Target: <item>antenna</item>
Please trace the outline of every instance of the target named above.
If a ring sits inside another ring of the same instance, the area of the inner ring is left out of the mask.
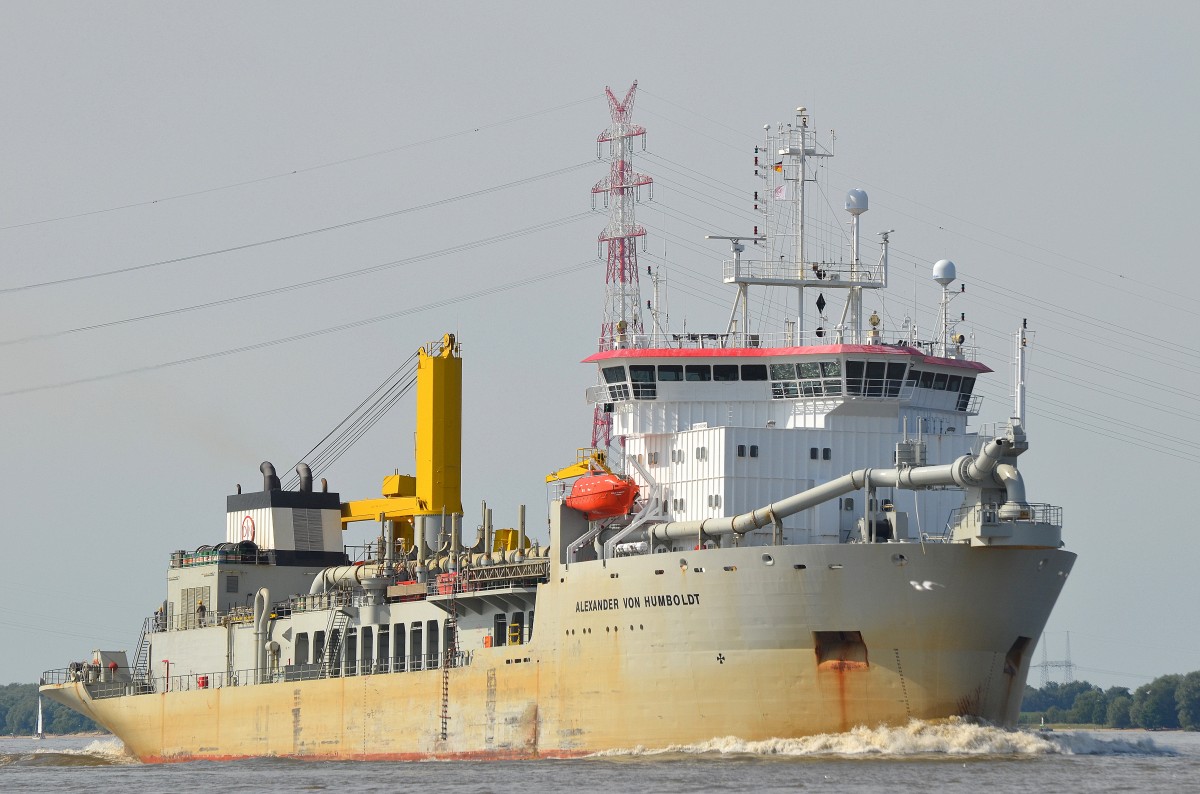
[[[1013,362],[1014,368],[1013,379],[1014,387],[1013,394],[1014,398],[1013,417],[1015,423],[1024,426],[1025,422],[1026,392],[1026,356],[1028,346],[1032,344],[1035,332],[1027,330],[1027,319],[1023,319],[1021,327],[1014,333],[1014,345],[1015,349]]]
[[[933,267],[932,274],[933,279],[942,286],[942,297],[940,303],[940,322],[938,346],[938,356],[947,357],[950,332],[950,323],[948,317],[948,306],[953,297],[949,290],[949,286],[956,278],[956,266],[951,260],[943,259],[936,262]]]
[[[845,209],[851,216],[852,229],[850,275],[851,282],[857,282],[859,271],[859,232],[860,216],[868,210],[868,197],[865,191],[855,188],[848,192],[845,203]],[[862,288],[856,285],[850,288],[848,297],[849,315],[849,324],[852,344],[862,344]]]

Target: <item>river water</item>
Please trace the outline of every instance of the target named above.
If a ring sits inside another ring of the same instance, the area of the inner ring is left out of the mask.
[[[309,762],[283,759],[143,765],[125,755],[121,742],[113,738],[0,738],[0,792],[89,792],[118,790],[124,793],[179,791],[184,787],[223,791],[319,791],[390,792],[418,786],[442,793],[556,791],[574,787],[586,792],[683,792],[737,790],[761,792],[816,790],[844,792],[1050,792],[1181,792],[1200,786],[1200,734],[1179,732],[1107,731],[1023,732],[962,723],[912,724],[905,728],[860,729],[843,734],[749,743],[732,738],[661,750],[635,748],[578,759],[513,762]]]

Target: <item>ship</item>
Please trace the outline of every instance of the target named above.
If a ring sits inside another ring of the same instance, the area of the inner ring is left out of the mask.
[[[754,159],[765,226],[730,243],[719,279],[735,293],[728,323],[705,333],[678,331],[630,315],[612,323],[585,362],[597,375],[585,398],[619,444],[582,448],[572,464],[547,475],[548,544],[529,539],[523,506],[513,527],[496,527],[484,503],[470,541],[461,497],[463,345],[448,333],[417,352],[414,474],[387,474],[377,497],[345,500],[301,462],[285,488],[272,464],[261,464],[262,488],[227,496],[224,540],[170,554],[165,598],[145,617],[136,650],[104,651],[43,674],[42,694],[95,720],[146,763],[273,756],[309,759],[506,759],[577,756],[620,748],[688,745],[730,735],[752,742],[963,716],[1006,726],[1016,723],[1035,645],[1077,557],[1063,547],[1061,506],[1030,501],[1017,461],[1030,447],[1025,418],[1025,357],[1029,334],[1022,323],[1013,334],[1014,403],[1003,421],[975,427],[982,400],[975,383],[992,372],[949,314],[956,266],[941,259],[931,269],[942,293],[936,325],[923,337],[909,320],[891,327],[866,302],[888,286],[888,235],[882,235],[877,256],[860,252],[859,224],[869,202],[862,189],[848,193],[849,253],[812,259],[805,250],[805,192],[817,159],[832,156],[801,107],[789,124],[768,125]],[[795,313],[777,329],[751,318],[751,291],[796,295]],[[378,539],[362,548],[345,545],[343,531],[359,521],[378,528]],[[815,293],[817,314],[803,312]]]

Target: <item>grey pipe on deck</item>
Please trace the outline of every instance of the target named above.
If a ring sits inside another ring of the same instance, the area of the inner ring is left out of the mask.
[[[324,569],[316,575],[310,588],[310,595],[317,595],[325,593],[338,582],[342,580],[353,579],[355,583],[361,585],[362,579],[366,577],[366,568],[375,566],[359,565],[337,566]]]
[[[1008,490],[1008,501],[1004,507],[1018,503],[1028,510],[1024,502],[1024,489],[1019,476],[1007,479],[993,477],[1008,441],[997,438],[988,443],[977,456],[965,455],[949,464],[895,469],[861,469],[753,511],[729,517],[661,523],[647,529],[650,540],[685,539],[696,538],[699,534],[716,536],[734,533],[741,535],[848,493],[867,487],[895,487],[913,489],[935,486],[984,487],[999,479]],[[1015,467],[1004,464],[1015,473]]]
[[[268,638],[269,626],[270,597],[268,588],[263,587],[256,592],[253,605],[253,623],[255,638],[255,649],[256,681],[261,682],[266,672],[267,664],[267,658],[266,643]]]

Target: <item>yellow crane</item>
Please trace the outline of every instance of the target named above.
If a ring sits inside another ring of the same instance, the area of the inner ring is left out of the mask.
[[[420,349],[418,353],[417,382],[416,467],[415,475],[392,474],[384,477],[380,498],[344,502],[340,508],[343,527],[355,521],[396,521],[402,536],[406,528],[410,539],[413,516],[461,514],[462,380],[462,365],[454,335],[446,333],[441,340]]]

